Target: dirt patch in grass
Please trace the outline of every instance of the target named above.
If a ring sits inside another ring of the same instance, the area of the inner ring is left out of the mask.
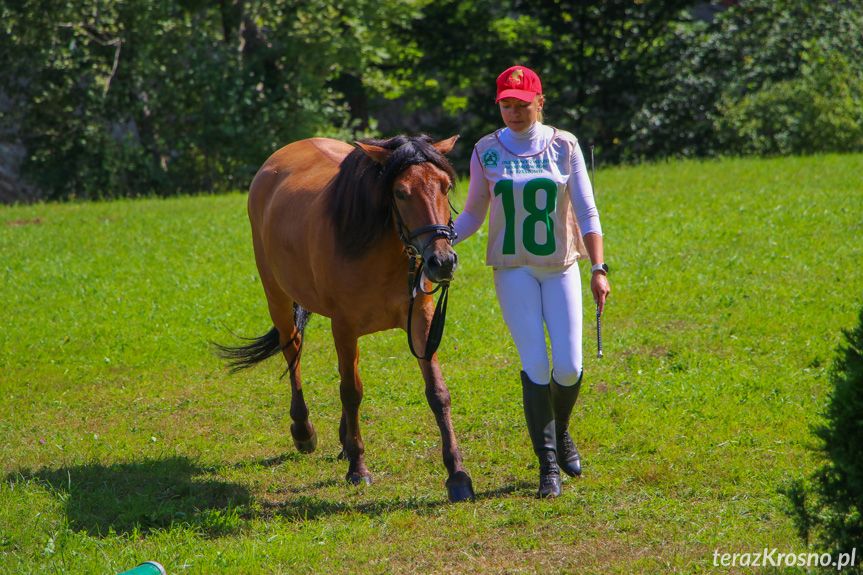
[[[31,225],[36,225],[44,223],[44,219],[40,217],[29,219],[21,219],[8,221],[4,222],[4,225],[12,227],[19,227]]]

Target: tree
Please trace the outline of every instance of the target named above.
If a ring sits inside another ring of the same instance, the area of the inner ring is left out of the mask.
[[[411,36],[422,55],[418,66],[400,71],[410,79],[405,108],[408,116],[421,109],[429,121],[418,125],[419,129],[432,124],[440,131],[459,133],[471,143],[500,125],[499,115],[493,103],[496,76],[512,64],[523,64],[539,72],[547,98],[545,110],[549,123],[574,132],[584,142],[596,143],[599,154],[611,159],[619,157],[615,142],[625,140],[631,132],[630,119],[652,84],[651,70],[657,65],[657,57],[677,58],[677,54],[666,55],[656,49],[671,32],[670,26],[681,17],[681,11],[692,3],[688,0],[658,3],[617,0],[593,0],[588,2],[564,0],[540,2],[521,0],[494,2],[487,0],[442,0],[428,5],[411,30]]]
[[[0,90],[12,101],[2,119],[6,126],[13,126],[28,152],[22,171],[52,198],[123,196],[154,193],[160,195],[226,188],[245,188],[256,170],[272,151],[291,141],[320,134],[350,139],[372,123],[361,107],[366,93],[387,90],[388,79],[373,66],[401,50],[401,46],[389,38],[388,29],[402,27],[412,18],[418,2],[351,0],[335,4],[322,0],[271,3],[263,0],[20,0],[0,5],[5,35],[0,40]]]
[[[831,380],[833,387],[824,415],[824,423],[813,430],[820,443],[818,450],[823,462],[808,482],[796,481],[785,492],[792,505],[792,513],[800,535],[806,543],[837,554],[849,552],[853,549],[863,550],[863,308],[861,308],[858,326],[853,330],[844,332],[845,344],[840,349],[831,369]],[[857,562],[856,572],[863,573],[863,564]]]
[[[367,135],[427,132],[438,139],[460,133],[464,141],[451,156],[458,168],[466,169],[472,142],[501,125],[493,99],[495,77],[504,69],[518,62],[536,70],[545,82],[547,122],[575,133],[585,147],[595,145],[599,161],[616,162],[676,156],[708,156],[726,153],[784,153],[860,149],[860,71],[853,66],[863,59],[863,12],[846,0],[720,0],[731,8],[710,19],[694,17],[693,0],[646,2],[638,0],[339,0],[0,0],[0,140],[18,140],[27,150],[22,170],[46,198],[107,197],[245,188],[263,159],[284,143],[311,136],[330,136],[350,141]],[[829,85],[829,94],[811,98]]]
[[[816,51],[809,54],[796,77],[776,83],[768,82],[759,90],[737,99],[724,95],[718,107],[718,116],[715,122],[718,139],[724,151],[741,154],[774,155],[802,155],[815,152],[863,152],[863,72],[850,64],[839,52],[825,53]]]
[[[727,130],[717,131],[715,125],[724,125],[720,117],[727,113],[738,114],[741,110],[735,107],[762,89],[776,90],[781,83],[807,82],[806,69],[813,53],[838,55],[847,62],[859,62],[863,56],[863,18],[856,3],[843,1],[811,2],[807,0],[747,0],[717,16],[713,22],[679,21],[662,47],[667,56],[661,59],[665,64],[653,70],[651,84],[656,87],[632,117],[632,130],[625,142],[624,158],[649,158],[673,156],[707,156],[748,150],[731,144]],[[808,151],[827,151],[811,145]],[[759,101],[771,98],[765,95]]]

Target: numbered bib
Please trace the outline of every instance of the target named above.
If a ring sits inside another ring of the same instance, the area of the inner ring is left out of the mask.
[[[555,266],[568,265],[586,256],[570,198],[568,185],[571,157],[576,139],[569,133],[556,130],[550,144],[536,156],[523,157],[512,153],[503,146],[495,133],[484,138],[476,145],[476,151],[482,163],[491,194],[491,199],[487,264],[498,266],[517,266],[522,265]]]

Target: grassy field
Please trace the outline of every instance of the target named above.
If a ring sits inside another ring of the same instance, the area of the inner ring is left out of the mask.
[[[451,291],[449,318],[439,356],[453,398],[455,427],[477,492],[476,502],[452,505],[446,499],[437,427],[425,401],[420,373],[401,332],[385,332],[360,340],[360,368],[366,392],[361,414],[368,463],[376,482],[365,488],[344,484],[345,463],[338,461],[338,373],[327,320],[315,316],[308,327],[303,367],[307,400],[320,435],[319,451],[302,457],[293,448],[288,430],[290,393],[279,358],[229,377],[207,342],[234,343],[231,334],[260,335],[271,326],[252,257],[244,195],[0,208],[0,572],[115,574],[154,559],[174,574],[415,573],[785,573],[791,569],[714,566],[716,553],[803,552],[779,489],[812,470],[810,425],[817,422],[829,388],[828,371],[843,328],[852,328],[863,300],[863,155],[763,160],[693,161],[598,171],[596,184],[613,290],[603,324],[605,360],[595,359],[595,332],[585,332],[585,385],[574,415],[574,435],[585,460],[584,478],[564,481],[564,496],[551,502],[534,499],[537,470],[523,423],[518,358],[498,310],[489,270],[483,265],[484,233],[459,245],[461,266]]]

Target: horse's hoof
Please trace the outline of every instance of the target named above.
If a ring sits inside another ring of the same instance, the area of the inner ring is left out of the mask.
[[[467,484],[463,485],[454,485],[448,486],[448,495],[451,502],[455,503],[463,501],[474,500],[475,495],[471,484]]]
[[[473,500],[475,496],[470,477],[463,471],[455,474],[446,484],[448,492],[449,500],[454,503],[469,500]]]
[[[372,481],[370,476],[366,475],[354,474],[349,474],[345,477],[349,483],[355,486],[363,484],[367,485],[371,485]]]
[[[309,439],[300,441],[294,437],[294,443],[297,449],[300,453],[307,454],[313,453],[316,450],[318,438],[316,430],[313,429],[311,437]],[[291,430],[292,436],[294,433],[295,427],[292,423]]]

